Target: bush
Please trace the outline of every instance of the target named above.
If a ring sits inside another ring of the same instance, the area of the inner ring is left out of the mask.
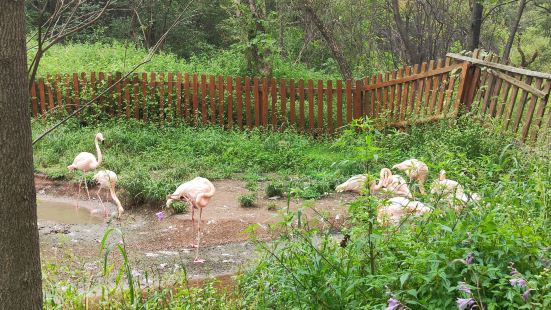
[[[240,206],[244,208],[250,208],[257,207],[257,197],[256,193],[251,193],[253,194],[246,194],[239,196],[238,201]]]

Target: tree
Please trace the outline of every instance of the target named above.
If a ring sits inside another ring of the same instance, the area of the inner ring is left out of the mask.
[[[520,0],[515,18],[512,24],[511,25],[508,39],[506,44],[504,50],[502,58],[506,62],[509,58],[512,46],[513,46],[515,36],[519,27],[520,21],[522,17],[524,10],[526,6],[527,2],[526,0]]]
[[[36,196],[34,184],[28,85],[26,58],[26,42],[24,0],[0,1],[0,114],[2,119],[0,123],[0,157],[2,161],[0,168],[0,236],[0,262],[2,269],[0,277],[0,309],[40,309],[42,305],[42,297],[39,240],[36,209]]]
[[[471,38],[469,46],[469,50],[473,50],[479,47],[480,39],[480,35],[482,24],[483,5],[481,0],[474,0],[472,5],[471,24]]]

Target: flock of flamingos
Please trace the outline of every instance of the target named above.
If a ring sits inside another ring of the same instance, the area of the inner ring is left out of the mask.
[[[385,225],[398,223],[404,215],[422,215],[432,210],[421,202],[415,200],[404,178],[394,173],[389,168],[383,168],[380,172],[380,180],[369,182],[369,190],[371,194],[389,198],[387,203],[379,206],[377,212],[377,220]],[[204,259],[199,259],[199,247],[200,243],[202,210],[206,207],[215,193],[215,187],[207,178],[197,177],[182,184],[171,194],[167,196],[166,208],[170,207],[172,201],[181,201],[189,204],[191,212],[193,235],[196,235],[196,242],[190,245],[196,249],[195,263],[203,263]],[[461,185],[455,181],[446,179],[445,171],[441,170],[438,178],[431,187],[431,194],[436,195],[457,211],[463,207],[469,200],[480,200],[477,194],[467,195]],[[103,157],[98,143],[105,141],[102,133],[97,133],[95,137],[95,145],[97,153],[97,158],[93,153],[82,152],[77,155],[72,164],[67,167],[71,171],[77,170],[83,172],[79,181],[78,194],[80,198],[81,183],[83,183],[90,200],[90,196],[85,176],[87,172],[96,170],[101,164]],[[99,186],[96,194],[104,209],[104,213],[107,218],[108,212],[101,198],[100,193],[103,188],[108,188],[112,198],[118,209],[118,218],[125,211],[116,195],[115,188],[118,181],[117,173],[109,170],[102,170],[94,175],[93,179]],[[424,184],[429,172],[428,165],[416,159],[410,159],[391,167],[405,173],[409,177],[410,183],[417,181],[420,193],[425,194]],[[367,175],[356,175],[336,187],[337,192],[349,191],[361,194],[366,190]],[[197,233],[195,227],[194,213],[195,209],[199,209],[199,219]],[[159,216],[160,220],[165,213],[160,212]]]

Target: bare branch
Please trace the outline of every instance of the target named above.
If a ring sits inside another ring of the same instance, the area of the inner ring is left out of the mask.
[[[502,6],[516,2],[517,2],[516,0],[512,0],[512,1],[505,2],[498,4],[492,8],[483,16],[482,21],[483,22],[484,22],[486,18],[490,16],[495,10]]]

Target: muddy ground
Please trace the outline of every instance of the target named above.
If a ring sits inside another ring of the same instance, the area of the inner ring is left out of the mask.
[[[185,269],[189,279],[203,279],[209,277],[219,277],[226,278],[235,273],[248,262],[256,257],[255,246],[244,231],[249,225],[257,224],[256,235],[261,240],[269,240],[277,236],[277,232],[269,227],[282,219],[282,210],[286,209],[287,203],[286,199],[270,199],[259,196],[259,206],[255,208],[241,208],[238,203],[238,196],[249,193],[243,181],[229,180],[215,181],[216,193],[209,205],[203,212],[203,229],[200,257],[206,260],[204,264],[194,264],[195,251],[190,246],[193,240],[190,213],[171,215],[160,221],[155,214],[161,210],[135,206],[125,206],[126,211],[120,219],[111,216],[104,218],[101,205],[97,199],[88,200],[84,191],[78,200],[78,185],[69,182],[52,180],[42,176],[36,176],[35,180],[39,205],[39,226],[42,261],[46,264],[52,262],[59,266],[67,267],[66,271],[53,273],[59,276],[77,274],[83,275],[74,279],[79,286],[90,287],[94,277],[100,273],[102,266],[100,254],[100,242],[109,227],[120,228],[124,234],[127,251],[134,275],[140,277],[142,282],[146,285],[145,274],[148,273],[149,285],[160,281],[173,281]],[[299,201],[292,201],[290,207],[291,212],[303,207],[303,212],[307,217],[320,225],[331,225],[337,228],[346,216],[346,203],[355,197],[348,194],[330,194],[322,199],[311,202]],[[120,254],[112,253],[110,259],[120,262]],[[116,210],[115,206],[110,202],[105,204],[112,213]],[[119,235],[113,235],[109,241],[114,242],[120,240]],[[93,198],[97,189],[90,187],[90,192]],[[309,207],[304,207],[310,205],[325,218],[325,220]],[[275,204],[277,210],[269,210],[267,206]],[[107,200],[107,192],[101,199]],[[79,203],[79,208],[74,207]]]

